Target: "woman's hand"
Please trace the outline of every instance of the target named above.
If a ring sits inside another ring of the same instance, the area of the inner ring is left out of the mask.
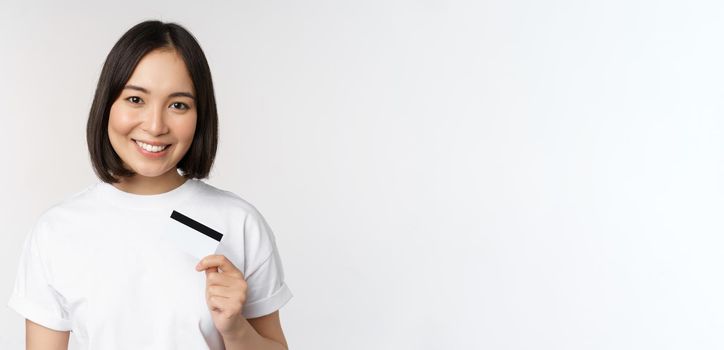
[[[241,271],[223,255],[209,255],[202,259],[196,266],[197,271],[205,270],[206,274],[206,301],[211,311],[212,318],[216,328],[223,337],[234,337],[241,333],[248,324],[242,314],[242,307],[246,300],[247,284]]]

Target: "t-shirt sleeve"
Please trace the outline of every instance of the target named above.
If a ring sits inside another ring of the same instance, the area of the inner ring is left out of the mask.
[[[8,305],[12,309],[25,318],[50,329],[61,331],[69,331],[72,327],[68,314],[63,306],[62,299],[55,289],[51,286],[51,280],[44,260],[43,247],[38,235],[44,228],[43,224],[39,221],[26,236],[20,258],[14,287]]]
[[[245,224],[245,254],[249,259],[245,279],[247,283],[247,292],[246,301],[243,307],[242,312],[245,318],[254,318],[270,314],[278,310],[288,302],[293,296],[284,279],[284,273],[282,263],[274,235],[267,223],[259,213],[255,212],[248,218]]]

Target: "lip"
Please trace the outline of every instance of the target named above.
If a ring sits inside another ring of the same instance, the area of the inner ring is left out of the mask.
[[[135,143],[135,141],[139,141],[150,145],[157,146],[163,146],[168,145],[168,144],[160,142],[156,142],[143,140],[139,139],[132,139]]]
[[[173,146],[173,144],[170,145],[163,150],[164,151],[153,153],[155,152],[149,152],[139,146],[137,142],[134,140],[131,141],[135,147],[138,151],[140,153],[145,157],[151,159],[156,159],[161,158],[167,155],[169,151]],[[144,141],[140,141],[144,143],[146,142]],[[163,145],[165,144],[161,144],[159,145]],[[153,143],[148,143],[151,144]]]

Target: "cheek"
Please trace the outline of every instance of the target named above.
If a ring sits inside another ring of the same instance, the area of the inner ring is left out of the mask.
[[[196,114],[188,118],[184,118],[178,122],[178,123],[175,127],[176,133],[179,140],[184,140],[185,142],[190,144],[192,142],[195,131],[196,123],[196,119],[197,121]]]
[[[125,109],[121,107],[117,104],[113,104],[111,108],[109,115],[108,127],[109,135],[110,137],[117,136],[125,136],[130,133],[134,126],[134,120],[136,119],[132,110]]]

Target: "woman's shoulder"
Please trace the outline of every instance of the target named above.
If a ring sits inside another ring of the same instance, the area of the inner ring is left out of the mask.
[[[253,214],[258,214],[258,210],[254,205],[235,192],[221,188],[201,180],[195,180],[200,190],[196,195],[205,196],[206,200],[216,206],[223,206],[221,207],[231,208],[247,212]]]
[[[98,182],[92,184],[70,193],[60,199],[53,202],[42,211],[37,217],[35,225],[38,229],[49,226],[53,226],[61,221],[65,221],[72,217],[85,214],[82,213],[88,213],[88,209],[97,207],[93,199],[93,190],[98,186]]]

